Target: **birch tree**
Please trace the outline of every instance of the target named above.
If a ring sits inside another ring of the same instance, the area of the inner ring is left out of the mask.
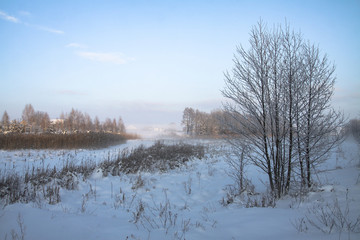
[[[184,126],[184,130],[187,135],[191,135],[194,133],[195,121],[195,110],[192,108],[187,107],[187,108],[184,109],[183,114],[182,125]]]
[[[301,144],[304,148],[304,155],[306,166],[306,179],[302,181],[307,184],[307,188],[312,186],[312,168],[315,168],[317,164],[322,162],[332,148],[341,142],[342,138],[340,134],[340,129],[344,124],[344,117],[340,112],[336,112],[330,105],[331,98],[333,94],[335,79],[334,73],[335,71],[335,66],[329,62],[326,55],[321,55],[318,47],[310,43],[303,44],[304,65],[303,68],[303,75],[304,95],[303,99],[305,107],[302,113],[303,117],[303,131],[299,131],[299,135],[303,137]]]
[[[10,124],[10,119],[8,114],[7,111],[4,111],[1,121],[1,124],[0,131],[2,127],[4,131],[5,129],[5,131],[9,129],[8,128]]]
[[[121,117],[119,117],[118,121],[119,133],[126,133],[126,128],[124,123]]]
[[[225,87],[222,93],[229,101],[224,104],[224,110],[231,120],[225,123],[229,128],[230,132],[236,133],[241,140],[241,145],[245,144],[252,154],[247,155],[250,161],[266,173],[268,177],[269,186],[275,197],[280,197],[289,192],[293,180],[299,180],[303,186],[311,187],[312,179],[312,172],[315,171],[316,164],[322,161],[326,155],[341,139],[335,130],[343,123],[342,115],[333,110],[330,105],[335,79],[333,75],[335,67],[327,61],[326,56],[321,56],[318,48],[304,41],[301,34],[290,30],[289,26],[282,27],[278,26],[269,30],[263,22],[259,22],[250,32],[250,47],[248,51],[239,45],[234,60],[234,66],[231,72],[225,73]],[[233,145],[238,143],[239,139],[231,141]]]
[[[32,125],[35,119],[34,120],[35,112],[35,111],[32,105],[30,104],[26,104],[26,105],[22,113],[22,119],[28,123],[30,125]]]

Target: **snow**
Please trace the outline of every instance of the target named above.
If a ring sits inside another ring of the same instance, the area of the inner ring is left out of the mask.
[[[351,139],[344,141],[340,148],[334,150],[317,175],[320,186],[318,190],[300,198],[285,197],[277,202],[275,208],[248,208],[236,203],[225,206],[221,204],[221,199],[226,196],[225,187],[234,181],[226,174],[228,167],[225,161],[224,152],[227,148],[226,143],[221,140],[196,140],[190,139],[185,141],[207,145],[209,150],[205,159],[189,161],[186,166],[164,173],[144,173],[102,177],[102,172],[98,169],[85,181],[81,181],[77,190],[60,190],[61,202],[51,206],[44,201],[26,204],[18,203],[0,207],[0,239],[11,239],[11,232],[20,234],[20,229],[17,221],[19,214],[25,225],[25,239],[201,239],[360,239],[360,233],[334,232],[327,234],[311,227],[305,232],[299,232],[294,225],[299,219],[310,216],[309,209],[338,201],[341,207],[349,206],[351,219],[360,215],[360,157],[359,145]],[[155,140],[130,140],[126,144],[98,150],[21,150],[0,152],[0,173],[5,174],[10,171],[21,172],[33,166],[55,166],[60,167],[68,160],[78,164],[82,161],[90,161],[99,162],[110,157],[116,156],[120,149],[130,148],[143,144],[149,147]],[[266,176],[250,165],[246,172],[259,193],[265,191]],[[137,220],[137,216],[142,205],[144,209]],[[164,140],[170,143],[180,140]],[[142,180],[144,184],[136,184]]]

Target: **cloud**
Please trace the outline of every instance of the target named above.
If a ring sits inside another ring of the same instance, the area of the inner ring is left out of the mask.
[[[27,11],[19,11],[19,14],[23,16],[31,16],[31,13]]]
[[[3,20],[9,21],[15,23],[19,23],[21,22],[18,18],[11,16],[6,13],[2,11],[0,11],[0,18],[5,19]]]
[[[64,34],[64,31],[51,28],[43,26],[37,25],[35,25],[33,26],[40,30],[56,34]]]
[[[1,18],[7,21],[15,23],[22,23],[26,26],[35,28],[39,30],[48,32],[56,34],[64,34],[64,31],[47,27],[40,25],[36,25],[25,22],[20,21],[18,18],[11,16],[4,12],[0,10],[0,18]],[[24,11],[20,11],[20,14],[25,16],[29,16],[32,15],[28,12]]]
[[[64,34],[64,31],[51,28],[40,25],[36,25],[27,23],[24,23],[24,25],[35,28],[39,30],[48,32],[56,34]]]
[[[70,43],[68,44],[64,47],[71,48],[87,48],[87,46],[82,44],[76,43]]]
[[[108,62],[116,64],[124,64],[127,62],[125,58],[121,55],[123,54],[115,53],[111,53],[93,52],[84,51],[82,52],[77,52],[76,54],[79,56],[89,60],[101,62]]]

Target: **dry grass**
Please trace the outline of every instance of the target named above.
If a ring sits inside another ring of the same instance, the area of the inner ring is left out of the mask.
[[[10,150],[19,149],[65,149],[88,148],[101,148],[122,143],[129,139],[134,139],[138,137],[136,135],[124,134],[100,133],[91,132],[89,133],[63,134],[0,134],[0,149]]]
[[[77,165],[72,162],[67,161],[61,169],[45,167],[34,167],[25,169],[25,173],[21,175],[15,172],[11,172],[0,174],[0,199],[5,205],[20,202],[28,203],[40,201],[44,199],[50,204],[55,204],[61,201],[59,192],[61,188],[71,190],[77,189],[80,180],[88,178],[97,168],[100,168],[105,176],[109,175],[118,176],[122,174],[157,171],[165,171],[179,167],[193,158],[201,159],[204,155],[204,147],[200,145],[192,145],[180,143],[172,145],[166,145],[161,142],[156,142],[155,144],[147,148],[142,145],[130,151],[124,150],[114,159],[107,159],[98,164],[92,161],[85,161]],[[144,184],[140,174],[134,186],[138,188]]]

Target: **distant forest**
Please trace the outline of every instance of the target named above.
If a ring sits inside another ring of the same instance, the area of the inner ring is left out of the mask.
[[[86,133],[93,132],[97,133],[101,132],[106,133],[116,133],[125,134],[126,130],[122,118],[115,119],[106,118],[105,122],[100,122],[97,116],[94,120],[87,113],[83,113],[79,110],[73,109],[68,113],[61,113],[60,117],[57,119],[50,120],[48,113],[40,111],[36,111],[31,104],[27,104],[22,113],[22,118],[19,120],[14,120],[10,121],[10,117],[5,110],[0,123],[0,133],[63,133],[61,134],[70,133]]]
[[[22,118],[18,120],[11,120],[7,112],[5,110],[0,123],[0,149],[65,149],[88,148],[101,148],[125,142],[126,140],[138,138],[138,136],[133,134],[127,134],[125,128],[122,118],[114,119],[106,118],[105,122],[100,122],[97,116],[93,121],[89,114],[73,109],[68,113],[61,113],[60,118],[56,119],[50,120],[48,113],[35,110],[31,104],[27,104],[22,113]]]
[[[183,115],[181,125],[183,126],[183,130],[186,135],[193,137],[207,137],[230,136],[234,136],[238,135],[242,128],[241,122],[244,122],[244,119],[251,119],[251,116],[244,116],[240,114],[234,118],[235,117],[224,110],[220,109],[213,110],[209,113],[188,107],[186,107],[183,112]],[[258,134],[257,130],[253,130],[253,134]],[[258,126],[259,130],[262,126]],[[236,126],[236,128],[233,127]]]
[[[183,130],[186,135],[194,137],[209,136],[214,137],[224,135],[235,135],[238,133],[231,130],[230,126],[238,125],[237,129],[241,132],[241,127],[238,121],[242,121],[246,117],[239,115],[237,119],[234,119],[230,114],[223,110],[214,110],[209,113],[198,110],[190,107],[186,107],[183,112],[183,115],[181,125],[183,126]],[[360,143],[360,119],[356,118],[350,120],[339,130],[345,135],[352,135]],[[247,119],[251,118],[250,116],[246,116]],[[262,126],[258,126],[259,130]],[[258,134],[255,130],[254,134]]]
[[[233,121],[224,111],[220,110],[215,110],[210,113],[207,113],[190,107],[186,107],[183,112],[183,116],[182,121],[183,130],[187,135],[192,136],[216,136],[220,135],[231,134],[228,127],[226,123]]]

